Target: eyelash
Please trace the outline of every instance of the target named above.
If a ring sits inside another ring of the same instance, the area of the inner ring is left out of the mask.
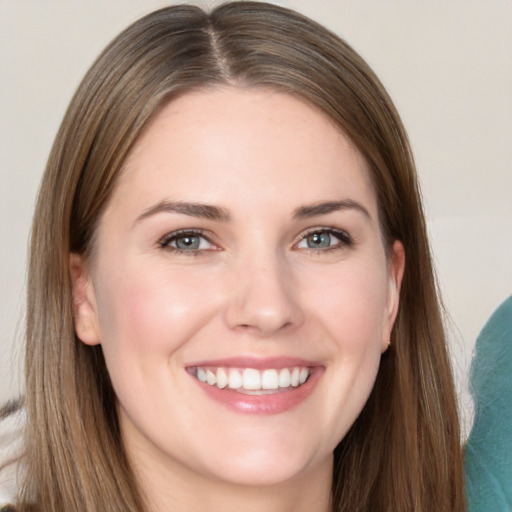
[[[317,248],[311,247],[303,248],[304,250],[315,253],[322,253],[349,248],[353,246],[354,242],[351,236],[346,231],[334,228],[312,228],[301,234],[298,240],[293,245],[294,248],[298,248],[298,245],[312,235],[322,235],[326,234],[334,237],[340,241],[324,248]],[[158,243],[160,248],[171,251],[176,254],[183,254],[189,256],[198,256],[206,251],[215,249],[182,249],[169,245],[181,238],[192,237],[196,237],[205,240],[215,248],[215,245],[209,238],[204,235],[204,231],[199,229],[185,229],[166,234]]]
[[[204,231],[199,229],[184,229],[167,234],[158,242],[159,246],[163,249],[171,251],[176,254],[183,254],[189,256],[197,256],[204,252],[207,249],[181,249],[170,245],[171,243],[176,241],[181,238],[192,237],[200,238],[206,240],[209,244],[214,245],[209,238],[204,235]]]
[[[350,235],[346,231],[334,228],[312,228],[301,234],[299,240],[294,245],[295,248],[303,241],[312,235],[321,234],[319,235],[325,234],[337,238],[339,242],[324,248],[304,248],[305,250],[317,253],[323,253],[338,250],[343,250],[351,247],[354,245],[354,241]]]

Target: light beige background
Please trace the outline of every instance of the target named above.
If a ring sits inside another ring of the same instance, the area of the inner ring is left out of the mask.
[[[451,317],[450,337],[461,394],[462,409],[470,411],[464,383],[475,337],[491,313],[512,291],[512,0],[431,0],[423,2],[408,0],[290,0],[277,3],[301,10],[347,39],[372,64],[393,97],[409,131],[422,182],[434,253],[446,305]],[[155,0],[82,0],[0,0],[0,158],[0,402],[19,393],[27,239],[36,191],[50,146],[70,97],[88,66],[111,38],[139,16],[169,3]],[[208,6],[215,2],[199,2]]]

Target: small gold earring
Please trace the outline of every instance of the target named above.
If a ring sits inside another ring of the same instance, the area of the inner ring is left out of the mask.
[[[82,325],[82,332],[85,332],[86,330],[86,329],[85,325]]]

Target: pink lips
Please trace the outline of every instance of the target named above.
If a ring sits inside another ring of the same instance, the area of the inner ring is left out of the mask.
[[[238,413],[259,414],[277,414],[285,412],[297,406],[308,398],[315,387],[325,368],[318,363],[297,358],[231,358],[196,362],[186,367],[196,383],[209,398]],[[199,381],[193,374],[192,369],[197,367],[210,368],[250,368],[258,370],[290,368],[295,367],[308,367],[311,371],[308,381],[297,387],[290,387],[284,390],[267,394],[245,394],[233,389],[226,388],[222,389]]]

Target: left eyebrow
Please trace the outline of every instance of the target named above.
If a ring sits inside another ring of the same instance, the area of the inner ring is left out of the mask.
[[[332,201],[322,202],[310,205],[301,206],[294,210],[293,218],[298,219],[304,219],[327,214],[342,210],[354,210],[358,211],[371,220],[371,216],[368,210],[363,205],[356,201],[349,199],[338,201]]]

